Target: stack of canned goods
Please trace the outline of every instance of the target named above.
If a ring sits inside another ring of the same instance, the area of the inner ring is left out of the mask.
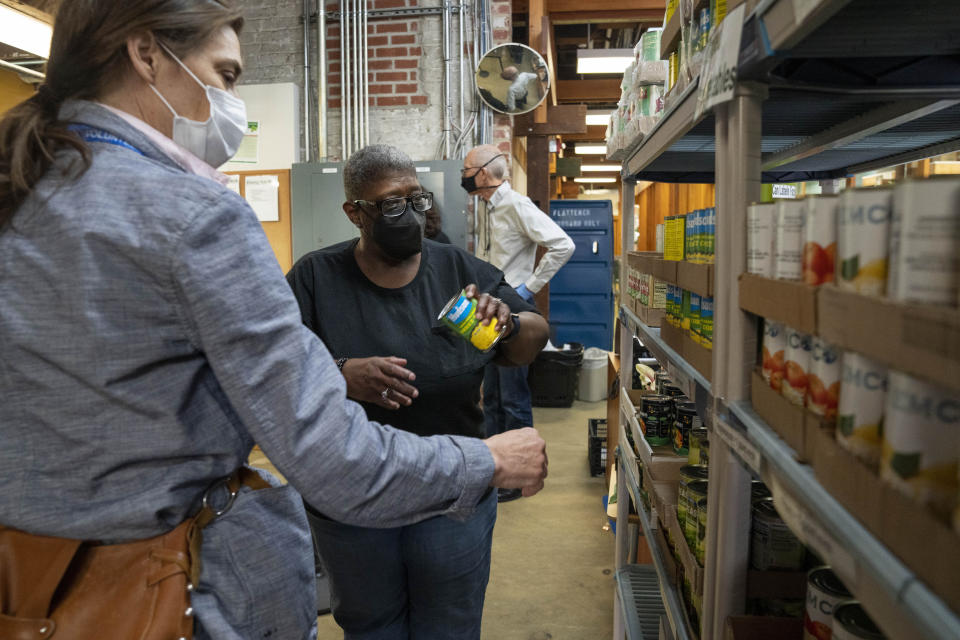
[[[713,297],[700,296],[675,285],[667,285],[666,298],[666,320],[670,325],[681,329],[695,342],[708,349],[712,350],[713,342],[714,301]]]
[[[804,640],[884,640],[885,637],[860,604],[828,566],[813,568],[808,574],[806,605],[804,615]]]

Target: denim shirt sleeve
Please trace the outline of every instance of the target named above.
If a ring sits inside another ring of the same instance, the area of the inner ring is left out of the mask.
[[[273,463],[306,500],[331,518],[355,525],[393,527],[441,514],[461,519],[469,516],[493,477],[493,458],[482,440],[452,436],[421,437],[368,421],[362,408],[346,398],[346,385],[323,343],[302,324],[300,310],[252,210],[238,195],[223,191],[199,205],[183,229],[173,256],[172,274],[185,328],[195,346],[204,353],[218,382],[243,425]]]

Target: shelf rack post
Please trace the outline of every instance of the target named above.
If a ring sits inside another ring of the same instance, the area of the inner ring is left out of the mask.
[[[715,333],[712,384],[715,400],[714,415],[719,419],[720,399],[744,399],[749,393],[749,374],[756,355],[756,322],[739,308],[737,289],[738,276],[745,270],[746,242],[746,211],[749,204],[761,198],[761,142],[762,104],[767,96],[766,87],[742,82],[738,87],[733,101],[720,106],[716,113],[716,181],[717,203],[715,308]],[[714,437],[711,441],[711,463],[709,475],[708,523],[702,630],[704,637],[724,638],[726,617],[744,612],[750,533],[750,474],[721,439]]]

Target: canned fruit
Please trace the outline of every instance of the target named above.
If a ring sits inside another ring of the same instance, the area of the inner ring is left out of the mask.
[[[933,179],[908,181],[898,185],[894,190],[890,242],[890,266],[886,294],[896,301],[951,306],[955,306],[960,283],[960,217],[957,213],[960,206],[960,179],[953,177],[942,177]]]
[[[759,497],[752,501],[751,516],[751,566],[755,569],[763,571],[782,570],[797,570],[802,567],[805,555],[805,548],[780,517],[774,506],[773,497]]]
[[[785,359],[787,344],[786,327],[782,324],[764,320],[764,331],[762,349],[762,374],[764,378],[773,389],[777,391],[781,390],[785,369]]]
[[[802,280],[804,230],[806,222],[806,202],[801,200],[783,200],[776,205],[776,220],[774,248],[774,278],[797,281]]]
[[[840,399],[838,408],[836,436],[839,444],[874,468],[878,465],[880,459],[882,426],[887,384],[887,368],[864,356],[851,352],[845,352],[842,357]]]
[[[780,390],[782,395],[794,404],[800,406],[804,405],[808,381],[808,373],[811,363],[812,337],[808,334],[786,327],[787,341],[783,383]]]
[[[927,504],[946,520],[950,517],[957,501],[958,481],[958,456],[960,452],[960,399],[946,390],[899,372],[890,371],[886,404],[886,415],[882,443],[881,476],[894,487],[922,503]]]
[[[836,418],[839,400],[841,368],[840,354],[837,348],[818,337],[814,337],[812,344],[810,372],[807,377],[806,405],[815,414],[830,419]]]
[[[455,333],[469,342],[478,350],[486,352],[493,348],[500,339],[504,333],[505,327],[498,327],[496,318],[490,319],[489,324],[482,324],[475,316],[477,302],[476,298],[467,298],[463,290],[448,302],[440,313],[438,319]]]
[[[813,196],[805,200],[806,208],[806,222],[804,232],[803,261],[802,269],[804,283],[811,285],[818,285],[834,281],[836,246],[836,215],[839,196]]]
[[[831,640],[834,610],[841,603],[851,599],[852,595],[828,567],[822,567],[811,570],[808,574],[808,578],[806,604],[804,616],[804,640]]]
[[[883,295],[886,289],[891,208],[892,204],[892,189],[888,188],[849,189],[840,196],[840,204],[837,211],[837,231],[836,283],[842,289],[869,295]]]
[[[749,273],[769,278],[773,278],[774,268],[774,238],[776,218],[776,204],[769,203],[767,204],[751,204],[747,212],[747,269]]]
[[[855,601],[849,601],[835,606],[832,628],[832,640],[884,640],[885,637],[859,603]]]

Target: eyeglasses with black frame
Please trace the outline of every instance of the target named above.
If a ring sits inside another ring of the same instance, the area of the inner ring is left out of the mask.
[[[433,206],[433,192],[421,192],[411,196],[401,197],[392,197],[374,202],[363,200],[356,200],[352,202],[357,206],[368,205],[366,206],[375,207],[383,217],[392,218],[401,216],[407,210],[408,204],[413,207],[414,211],[421,213],[425,212]]]

